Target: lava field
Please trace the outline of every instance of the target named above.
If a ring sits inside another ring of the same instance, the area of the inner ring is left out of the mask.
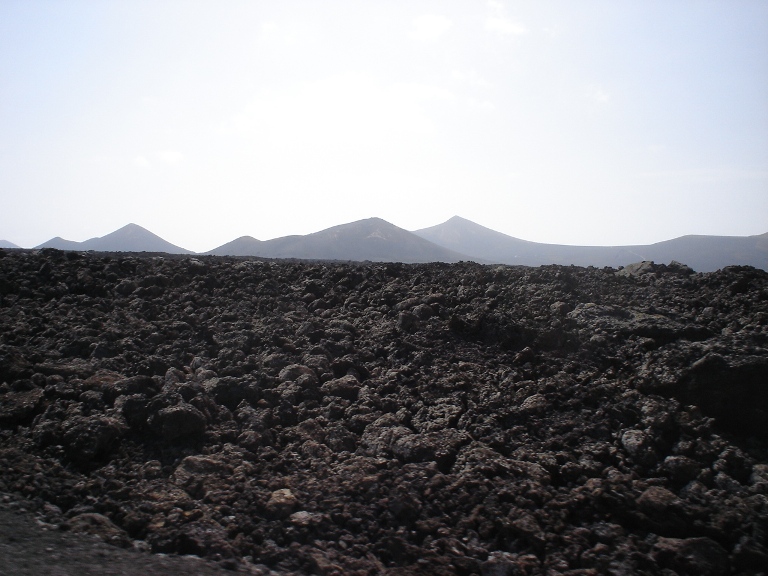
[[[768,272],[750,267],[731,267],[702,275],[681,264],[640,263],[620,270],[555,266],[534,268],[474,264],[329,263],[141,254],[0,250],[0,492],[20,497],[50,529],[92,533],[117,546],[152,553],[197,555],[242,574],[631,575],[698,575],[765,574],[768,566]]]

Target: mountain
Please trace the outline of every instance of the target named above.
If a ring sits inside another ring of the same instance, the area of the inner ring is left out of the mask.
[[[441,224],[410,232],[379,218],[371,218],[336,226],[309,235],[293,235],[262,241],[250,236],[243,236],[210,251],[205,254],[218,255],[351,261],[452,262],[472,260],[483,263],[536,266],[551,264],[604,267],[618,267],[644,260],[666,263],[677,260],[700,272],[714,271],[729,265],[748,265],[768,270],[768,234],[742,237],[690,235],[649,245],[615,246],[573,246],[531,242],[503,234],[457,216]],[[155,252],[175,254],[194,254],[184,248],[174,245],[136,224],[129,224],[110,234],[82,242],[72,241],[57,237],[37,247],[79,251],[102,251]]]
[[[250,236],[242,236],[208,252],[205,254],[220,256],[257,256],[262,249],[264,242]]]
[[[745,237],[689,235],[666,241],[661,242],[644,247],[648,256],[646,259],[662,262],[667,262],[673,259],[691,266],[694,270],[703,272],[716,270],[728,265],[748,265],[768,270],[768,233]]]
[[[286,258],[365,261],[396,261],[408,263],[441,261],[446,262],[456,262],[470,259],[466,255],[442,247],[379,218],[370,218],[329,228],[313,234],[288,236],[266,241],[261,241],[246,236],[212,250],[207,254],[218,255],[246,255],[270,258]]]
[[[65,239],[57,236],[34,248],[52,248],[62,250],[70,251],[87,250],[82,247],[84,243]]]
[[[617,267],[643,260],[651,260],[662,263],[668,263],[674,260],[684,263],[701,272],[712,271],[730,265],[749,265],[768,270],[768,234],[743,237],[703,236],[686,236],[650,245],[616,246],[574,246],[538,243],[523,240],[500,233],[463,218],[456,216],[442,224],[414,231],[414,234],[446,248],[462,252],[472,257],[498,263],[536,266],[551,264],[604,267]]]
[[[482,226],[464,218],[455,216],[444,223],[431,227],[414,231],[414,234],[447,248],[461,251],[475,258],[479,258],[493,262],[514,265],[539,266],[545,264],[553,264],[587,266],[618,266],[646,259],[634,246],[614,247],[573,246],[539,243],[518,239]]]
[[[93,238],[82,242],[71,241],[56,237],[35,248],[54,248],[66,250],[89,251],[87,250],[110,252],[115,251],[138,252],[159,252],[173,254],[193,254],[193,252],[170,243],[142,227],[135,224],[130,224],[102,237]]]
[[[16,248],[16,249],[20,248],[20,247],[13,243],[5,240],[0,240],[0,248],[9,248],[11,249]]]

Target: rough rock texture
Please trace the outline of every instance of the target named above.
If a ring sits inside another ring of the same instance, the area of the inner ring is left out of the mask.
[[[238,573],[253,576],[267,576],[271,573],[266,567],[241,563],[231,565],[229,570],[221,565],[192,556],[154,555],[142,550],[135,550],[125,547],[124,532],[115,529],[106,517],[96,514],[84,514],[57,525],[32,517],[29,505],[35,503],[4,494],[0,500],[0,576],[173,576],[181,574],[200,576],[230,576],[234,567]],[[43,512],[48,518],[59,514],[49,503]],[[110,530],[120,538],[110,540]]]
[[[250,573],[341,574],[478,574],[761,574],[768,565],[768,273],[744,266],[698,275],[681,265],[642,265],[621,273],[609,268],[480,266],[472,263],[419,265],[270,262],[243,259],[84,254],[45,250],[0,252],[0,491],[22,496],[46,523],[99,536],[116,546],[145,548],[157,553],[198,555]]]

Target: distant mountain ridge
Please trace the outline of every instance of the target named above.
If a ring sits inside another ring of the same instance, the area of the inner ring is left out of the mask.
[[[139,252],[162,252],[172,254],[193,254],[195,253],[170,243],[139,225],[131,223],[105,236],[94,238],[81,242],[66,240],[60,237],[56,237],[36,247],[37,248],[54,248],[62,250],[86,251],[90,250],[107,252],[116,251]]]
[[[20,247],[13,243],[9,241],[0,239],[0,248],[16,249],[20,248]]]
[[[442,224],[413,232],[418,235],[444,247],[461,251],[471,256],[503,264],[537,266],[545,264],[575,265],[580,266],[617,267],[644,260],[650,260],[661,263],[668,263],[674,260],[685,264],[700,272],[716,270],[728,265],[749,265],[768,270],[768,233],[762,235],[741,237],[719,236],[685,236],[649,245],[611,246],[576,246],[536,243],[518,239],[495,231],[460,217],[455,216]]]
[[[259,256],[269,258],[287,258],[360,261],[396,261],[409,263],[438,261],[447,262],[456,262],[470,259],[466,255],[438,245],[379,218],[371,218],[340,225],[303,236],[288,236],[266,241],[261,241],[247,236],[239,238],[207,253],[213,255]]]
[[[576,246],[536,243],[509,236],[455,215],[442,224],[414,231],[407,231],[379,218],[370,218],[336,226],[307,235],[293,235],[262,241],[250,236],[244,236],[204,253],[208,255],[355,261],[394,261],[407,263],[475,261],[483,263],[535,266],[551,264],[605,267],[618,267],[644,260],[666,263],[677,260],[700,272],[713,271],[729,265],[748,265],[768,271],[768,234],[741,237],[690,235],[648,245],[616,246]],[[58,237],[36,247],[78,251],[131,252],[157,252],[173,254],[195,254],[171,243],[136,224],[129,224],[105,236],[78,243]],[[0,243],[0,247],[19,248],[8,241],[9,247]]]

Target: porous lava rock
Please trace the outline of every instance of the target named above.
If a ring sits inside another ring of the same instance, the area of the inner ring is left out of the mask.
[[[481,265],[268,261],[255,259],[13,250],[0,253],[0,490],[23,498],[45,524],[93,534],[110,543],[166,554],[194,554],[248,574],[571,574],[763,574],[768,563],[768,273],[740,266],[698,275],[683,265],[644,263],[621,270],[551,266],[537,268]]]

